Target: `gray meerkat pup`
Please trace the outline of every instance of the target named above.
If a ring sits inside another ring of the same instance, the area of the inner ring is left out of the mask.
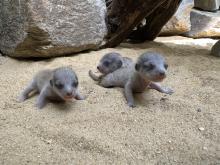
[[[131,107],[135,107],[133,93],[142,93],[147,88],[154,89],[162,93],[171,94],[174,92],[171,88],[163,87],[162,88],[158,82],[161,82],[166,76],[168,66],[163,56],[156,52],[147,52],[139,56],[139,57],[136,63],[132,63],[126,67],[125,67],[118,69],[102,78],[99,82],[100,85],[107,88],[110,87],[120,87],[124,88],[124,92],[127,102],[127,104]]]
[[[98,66],[97,64],[97,69],[103,74],[99,76],[98,76],[94,74],[90,69],[89,74],[89,76],[95,81],[99,81],[106,75],[113,72],[118,69],[122,67],[125,67],[129,65],[132,61],[131,59],[126,57],[122,57],[119,53],[113,52],[112,52],[104,55],[99,62]]]
[[[47,101],[47,100],[64,101],[68,101],[73,99],[74,98],[78,100],[83,100],[84,98],[79,92],[78,88],[77,90],[78,84],[78,79],[76,73],[69,67],[62,67],[51,70],[47,69],[48,70],[43,70],[37,73],[34,77],[31,82],[23,91],[19,97],[19,102],[22,102],[26,100],[31,92],[35,92],[40,93],[37,102],[36,106],[40,109],[44,107],[46,105]]]

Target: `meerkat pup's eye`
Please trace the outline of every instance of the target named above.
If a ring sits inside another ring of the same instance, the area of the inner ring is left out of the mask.
[[[146,70],[150,70],[154,69],[155,66],[151,63],[150,64],[144,65],[144,67]]]
[[[59,89],[61,89],[65,86],[63,84],[59,83],[55,83],[55,86]]]
[[[73,87],[77,87],[78,86],[78,82],[76,81],[75,80],[72,84]]]

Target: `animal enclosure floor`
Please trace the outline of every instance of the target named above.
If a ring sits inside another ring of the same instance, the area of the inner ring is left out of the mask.
[[[0,91],[1,95],[0,104],[0,164],[74,164],[194,164],[220,164],[220,58],[212,57],[209,53],[211,46],[217,41],[208,39],[200,39],[194,40],[181,37],[159,38],[154,42],[133,45],[125,43],[114,49],[107,49],[52,59],[34,61],[28,60],[18,60],[0,56]],[[96,66],[100,58],[107,52],[115,51],[135,60],[142,53],[150,50],[159,51],[165,55],[169,65],[167,78],[161,85],[171,87],[176,91],[172,96],[165,95],[153,90],[147,91],[141,95],[136,95],[136,108],[132,109],[127,107],[122,88],[116,88],[106,89],[99,86],[88,77],[88,69],[96,70]],[[65,65],[70,65],[78,75],[81,93],[88,98],[83,101],[75,101],[65,104],[57,104],[49,103],[44,109],[39,111],[35,106],[37,96],[32,97],[23,103],[17,103],[17,97],[31,79],[34,73],[42,69],[59,67]]]

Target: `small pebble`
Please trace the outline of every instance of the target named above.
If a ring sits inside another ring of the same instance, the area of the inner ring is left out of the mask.
[[[207,147],[203,147],[203,150],[207,150]]]
[[[160,100],[160,101],[164,101],[168,100],[168,98],[162,97]]]
[[[157,154],[161,154],[161,151],[157,150],[156,152]]]
[[[175,149],[172,147],[170,147],[170,150],[173,151]]]
[[[204,131],[205,129],[202,127],[199,128],[200,131]]]
[[[48,144],[51,144],[52,142],[51,138],[50,140],[46,140],[47,145]]]
[[[198,107],[197,112],[201,112],[201,109],[199,108]]]

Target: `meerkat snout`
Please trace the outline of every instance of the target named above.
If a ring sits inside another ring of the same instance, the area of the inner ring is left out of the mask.
[[[165,76],[166,75],[164,71],[161,71],[159,72],[160,76]]]
[[[72,92],[67,92],[66,95],[68,96],[72,96]]]

